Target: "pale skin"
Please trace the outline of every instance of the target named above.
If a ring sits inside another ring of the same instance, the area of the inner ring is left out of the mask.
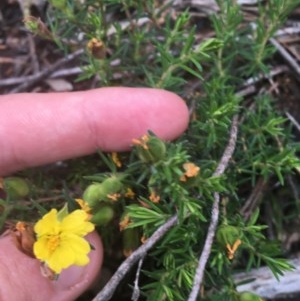
[[[185,131],[188,124],[188,111],[185,103],[179,96],[163,90],[139,88],[103,88],[84,92],[36,94],[20,94],[1,96],[0,101],[0,176],[5,176],[22,169],[94,153],[97,148],[106,151],[124,151],[130,149],[132,139],[140,137],[150,129],[161,138],[168,140],[173,140]],[[90,253],[90,263],[84,267],[72,267],[62,273],[57,281],[52,282],[41,275],[38,261],[28,257],[16,249],[9,236],[0,239],[0,301],[7,301],[69,301],[73,300],[89,287],[96,277],[101,267],[103,259],[103,250],[101,241],[96,233],[91,233],[88,238],[96,249]]]

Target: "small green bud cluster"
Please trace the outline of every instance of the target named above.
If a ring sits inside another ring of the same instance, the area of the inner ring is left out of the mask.
[[[94,183],[88,186],[84,192],[83,194],[83,198],[91,208],[96,207],[99,203],[100,202],[104,201],[106,202],[110,202],[111,200],[110,196],[120,192],[123,186],[121,182],[116,176],[113,176],[106,179],[101,183]]]
[[[133,139],[133,143],[137,149],[137,153],[141,161],[145,162],[146,163],[155,163],[164,158],[166,151],[166,146],[164,142],[156,136],[152,135],[145,135],[138,139]]]
[[[123,185],[118,177],[114,176],[110,176],[112,177],[106,178],[102,183],[94,183],[88,186],[84,192],[82,197],[83,199],[91,209],[93,214],[91,220],[95,224],[99,226],[104,225],[108,223],[113,219],[115,212],[112,202],[117,200],[120,194],[119,194],[123,187]]]

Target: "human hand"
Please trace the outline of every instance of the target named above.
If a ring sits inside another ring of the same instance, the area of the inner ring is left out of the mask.
[[[124,151],[129,149],[133,138],[138,138],[150,130],[162,139],[171,140],[177,137],[186,129],[188,122],[188,111],[184,102],[177,95],[163,90],[140,88],[103,88],[84,92],[37,94],[19,94],[2,96],[0,100],[0,175],[4,176],[21,169],[93,153],[97,148],[106,151]],[[96,249],[90,252],[90,263],[84,267],[72,267],[62,272],[57,281],[51,281],[41,275],[38,261],[27,256],[19,251],[12,242],[9,236],[0,238],[0,301],[26,300],[35,301],[45,300],[50,301],[66,301],[73,300],[89,287],[97,275],[102,263],[103,249],[100,239],[96,233],[92,233],[87,238]]]

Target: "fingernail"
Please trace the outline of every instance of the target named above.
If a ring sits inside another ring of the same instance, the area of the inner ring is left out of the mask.
[[[76,287],[79,285],[81,286],[85,284],[88,280],[89,279],[85,279],[86,269],[87,271],[87,266],[72,266],[67,269],[62,271],[62,272],[59,276],[56,287],[57,286],[63,289],[71,289]]]
[[[86,236],[88,241],[95,247],[95,250],[91,250],[89,254],[90,262],[85,266],[72,266],[62,271],[58,278],[54,284],[55,287],[60,290],[71,290],[77,288],[88,288],[94,279],[98,272],[101,266],[102,262],[103,253],[103,249],[101,241],[98,235],[94,232]]]

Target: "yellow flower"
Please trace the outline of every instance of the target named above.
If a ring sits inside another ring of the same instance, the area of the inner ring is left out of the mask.
[[[59,220],[57,209],[52,209],[50,212],[43,216],[43,218],[36,223],[34,227],[34,230],[37,236],[37,240],[34,245],[34,255],[40,260],[46,263],[48,267],[58,274],[64,269],[72,265],[76,265],[83,266],[88,264],[89,260],[88,254],[91,249],[90,245],[83,237],[94,230],[94,225],[90,222],[87,221],[88,217],[87,213],[82,210],[76,210]]]
[[[117,153],[116,152],[112,152],[111,156],[112,160],[118,168],[122,167],[122,164],[119,158]]]

